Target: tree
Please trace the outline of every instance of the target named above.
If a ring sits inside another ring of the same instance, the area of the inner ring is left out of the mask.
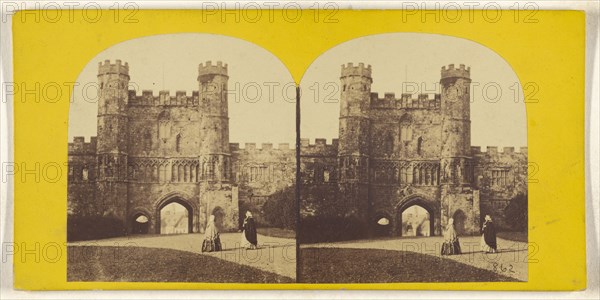
[[[528,223],[528,198],[527,194],[518,194],[510,200],[510,202],[505,209],[504,212],[505,219],[510,226],[515,230],[522,231],[527,231]]]
[[[264,212],[264,217],[267,222],[276,227],[294,230],[296,223],[296,217],[297,207],[296,209],[295,184],[285,189],[277,192],[269,197],[269,198],[262,207],[262,211]]]

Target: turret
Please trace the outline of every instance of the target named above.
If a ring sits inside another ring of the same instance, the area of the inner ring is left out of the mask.
[[[464,218],[464,228],[466,232],[472,234],[478,232],[479,224],[479,191],[472,189],[473,175],[473,169],[471,148],[470,103],[470,91],[471,75],[470,68],[462,64],[457,68],[451,64],[447,67],[441,67],[441,111],[442,117],[441,164],[441,189],[440,193],[441,205],[441,226],[446,228],[449,218],[455,217],[461,208],[473,212]]]
[[[128,91],[127,87],[129,82],[129,67],[127,63],[122,64],[121,60],[116,60],[115,64],[111,64],[109,60],[105,60],[104,63],[99,62],[98,75],[97,75],[99,87],[98,115],[111,114],[120,114],[124,113],[128,98]]]
[[[369,151],[368,145],[369,113],[372,78],[370,65],[366,66],[362,63],[355,67],[351,62],[346,65],[342,65],[340,78],[341,82],[340,121],[340,154],[361,154],[368,155]]]
[[[97,200],[105,204],[102,214],[115,216],[125,222],[127,205],[123,196],[127,194],[128,137],[128,118],[127,114],[129,74],[129,67],[127,63],[123,64],[120,60],[116,60],[114,64],[108,60],[99,63],[98,73],[99,93],[97,125],[97,160],[98,172],[97,181],[98,189]]]
[[[97,124],[97,152],[99,155],[110,154],[116,157],[127,156],[128,150],[128,141],[127,137],[128,125],[127,109],[129,76],[129,67],[127,63],[123,64],[118,59],[113,65],[108,59],[103,63],[99,63],[98,79],[99,87],[98,113]],[[107,167],[100,170],[99,177],[123,178],[126,174],[126,169],[124,165],[122,170],[112,170]]]
[[[200,179],[211,181],[217,181],[221,182],[230,180],[231,164],[230,159],[228,115],[227,83],[229,78],[228,75],[227,65],[219,61],[214,65],[210,60],[204,64],[200,64],[198,69],[199,97],[201,113],[200,140],[200,159],[203,173]]]
[[[369,197],[369,140],[370,136],[369,132],[370,124],[369,112],[371,95],[371,85],[373,81],[371,75],[371,65],[366,66],[362,63],[355,65],[349,63],[341,67],[341,101],[339,124],[338,166],[340,197],[348,202],[346,214],[353,214],[366,222],[368,218],[370,208]]]
[[[441,101],[442,125],[442,150],[441,148],[443,178],[445,183],[460,184],[465,184],[469,180],[468,176],[470,166],[469,159],[471,154],[470,125],[470,68],[462,64],[457,69],[452,63],[447,67],[442,67],[440,80],[442,92]]]

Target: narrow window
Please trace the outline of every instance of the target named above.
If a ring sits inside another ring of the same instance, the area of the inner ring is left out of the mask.
[[[147,131],[144,136],[144,150],[148,150],[147,151],[151,150],[152,146],[152,137],[149,131]]]
[[[88,181],[88,170],[87,166],[84,166],[82,172],[82,177],[83,181]]]
[[[181,152],[181,134],[177,134],[176,138],[176,142],[175,149],[176,147],[176,152]]]
[[[214,160],[211,160],[208,164],[208,179],[210,180],[214,180],[215,170],[215,164]]]
[[[390,133],[387,135],[385,147],[385,152],[388,154],[392,154],[394,150],[394,136]]]
[[[401,127],[401,137],[402,141],[406,142],[407,141],[411,141],[412,139],[413,130],[412,129],[412,125],[409,123],[411,122],[402,122]]]

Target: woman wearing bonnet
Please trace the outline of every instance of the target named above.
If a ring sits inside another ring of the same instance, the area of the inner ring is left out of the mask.
[[[257,235],[256,226],[251,212],[247,210],[245,219],[242,226],[241,246],[247,249],[257,249]]]
[[[218,230],[215,223],[215,216],[211,214],[208,221],[206,227],[205,234],[202,246],[202,252],[207,252],[220,251],[222,250],[221,243]]]
[[[481,231],[482,235],[482,242],[481,240],[482,247],[482,251],[489,253],[497,253],[496,231],[490,215],[486,215],[484,224]]]
[[[448,225],[444,234],[444,243],[442,244],[441,255],[454,255],[461,254],[461,250],[459,240],[456,231],[454,227],[454,219],[450,218],[448,221]]]

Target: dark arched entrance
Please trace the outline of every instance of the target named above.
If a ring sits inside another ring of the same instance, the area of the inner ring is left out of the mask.
[[[136,213],[131,219],[131,233],[134,234],[148,234],[149,232],[150,224],[150,220],[148,216],[146,214],[142,213]]]
[[[161,201],[156,210],[157,217],[156,218],[156,233],[161,234],[193,233],[193,221],[194,211],[192,206],[184,199],[180,197],[173,197],[166,200]]]
[[[371,221],[372,234],[375,236],[379,237],[384,236],[388,236],[392,235],[392,231],[393,223],[391,219],[388,215],[384,214],[376,214],[375,217]]]
[[[456,231],[458,235],[464,235],[466,232],[465,227],[466,219],[466,215],[461,209],[455,211],[452,217],[454,220],[454,226]]]
[[[435,235],[435,212],[432,206],[426,201],[418,197],[416,197],[403,202],[398,208],[397,221],[397,231],[400,236],[431,236]]]

